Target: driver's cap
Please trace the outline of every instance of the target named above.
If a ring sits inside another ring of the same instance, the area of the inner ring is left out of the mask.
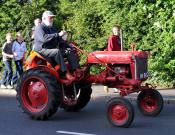
[[[44,17],[48,17],[49,16],[54,17],[55,15],[50,11],[44,11],[43,15],[41,16]]]

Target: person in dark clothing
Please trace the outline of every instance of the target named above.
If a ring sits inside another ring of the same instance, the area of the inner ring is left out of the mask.
[[[13,42],[12,35],[11,33],[7,33],[6,36],[6,41],[3,46],[2,48],[3,62],[5,66],[4,68],[4,72],[1,83],[1,88],[5,88],[12,89],[13,87],[12,85],[11,87],[12,73],[13,75],[12,66],[12,60],[14,56],[13,55],[12,48]]]
[[[32,30],[31,39],[35,40],[34,39],[34,35],[35,29],[40,23],[41,25],[41,19],[40,18],[36,18],[34,21],[34,27],[33,25]]]
[[[120,31],[120,26],[116,25],[114,25],[112,29],[113,34],[108,38],[108,43],[107,50],[110,51],[121,51],[121,46]]]
[[[32,30],[30,34],[30,37],[31,41],[30,39],[31,43],[31,48],[29,49],[33,50],[34,46],[34,38],[35,28],[41,23],[41,19],[40,18],[36,18],[34,21],[34,27],[33,25]]]
[[[79,66],[78,60],[68,44],[60,37],[58,31],[52,26],[53,24],[53,20],[55,15],[50,11],[45,11],[42,16],[42,23],[37,26],[35,30],[34,41],[34,50],[44,56],[47,57],[51,58],[53,61],[60,65],[60,67],[61,73],[65,75],[66,79],[71,80],[71,81],[75,79],[75,77],[68,72],[64,61],[64,57],[66,57],[71,67],[72,71],[76,70]]]

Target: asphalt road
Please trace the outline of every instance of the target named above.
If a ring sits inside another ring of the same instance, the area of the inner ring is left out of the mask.
[[[94,96],[87,106],[83,110],[79,112],[70,113],[60,109],[53,117],[46,121],[36,121],[29,118],[26,114],[22,113],[20,108],[17,107],[17,102],[14,95],[9,96],[7,95],[0,95],[0,135],[149,135],[164,135],[166,134],[171,135],[175,135],[175,104],[166,104],[161,114],[157,117],[146,117],[141,114],[138,110],[133,100],[132,104],[134,105],[135,113],[135,118],[130,128],[117,128],[112,126],[108,121],[106,117],[105,110],[105,106],[110,97],[102,95],[98,96]]]

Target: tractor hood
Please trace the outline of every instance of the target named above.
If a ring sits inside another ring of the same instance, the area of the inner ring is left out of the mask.
[[[148,58],[148,52],[140,51],[95,51],[97,52],[93,52],[89,54],[87,59],[87,63],[101,63],[112,64],[119,63],[117,64],[121,63],[122,64],[131,63],[132,60],[135,60],[135,57],[146,58]]]

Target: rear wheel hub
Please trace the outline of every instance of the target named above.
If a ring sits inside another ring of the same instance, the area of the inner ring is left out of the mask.
[[[22,99],[25,107],[32,112],[39,112],[43,110],[47,104],[48,102],[48,91],[45,85],[44,81],[40,80],[42,79],[36,78],[29,78],[29,79],[25,81],[22,89]]]

